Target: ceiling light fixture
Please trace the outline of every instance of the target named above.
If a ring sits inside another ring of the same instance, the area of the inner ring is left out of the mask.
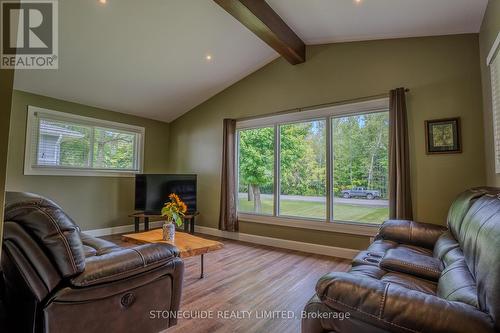
[[[205,56],[205,58],[207,61],[211,61],[212,60],[212,56],[209,54]]]
[[[104,5],[105,4],[107,3],[107,0],[99,0],[99,3]]]
[[[362,0],[354,0],[356,4],[361,4]]]

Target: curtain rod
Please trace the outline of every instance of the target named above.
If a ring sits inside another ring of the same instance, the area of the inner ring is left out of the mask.
[[[381,94],[368,96],[352,99],[343,100],[335,102],[326,103],[297,108],[289,109],[284,110],[266,114],[237,118],[234,120],[239,121],[243,121],[261,118],[264,117],[268,117],[285,114],[304,111],[323,108],[340,105],[353,103],[354,102],[359,102],[368,100],[388,97],[390,93],[385,93]],[[406,87],[405,92],[409,92],[411,90]]]

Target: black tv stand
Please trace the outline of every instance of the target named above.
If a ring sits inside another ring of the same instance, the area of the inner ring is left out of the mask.
[[[144,221],[144,231],[149,231],[149,226],[150,218],[165,218],[159,214],[151,214],[143,212],[137,212],[128,216],[134,218],[134,232],[140,232],[140,223],[142,218]],[[194,233],[195,217],[199,215],[199,212],[195,212],[187,214],[183,217],[184,232],[188,232],[192,235]]]

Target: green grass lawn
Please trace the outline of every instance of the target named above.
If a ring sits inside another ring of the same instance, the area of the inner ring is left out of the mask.
[[[370,223],[377,224],[381,223],[388,218],[388,207],[374,207],[359,205],[335,203],[334,208],[334,220],[341,221],[346,221]],[[325,203],[293,200],[282,200],[280,206],[281,210],[280,215],[325,219],[326,211]],[[253,202],[249,201],[244,198],[239,198],[238,208],[240,212],[253,212]],[[271,215],[273,210],[273,204],[272,200],[267,198],[262,200],[262,213]]]

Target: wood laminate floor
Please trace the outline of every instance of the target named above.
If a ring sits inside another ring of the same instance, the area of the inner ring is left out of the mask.
[[[294,251],[286,250],[201,235],[203,237],[219,240],[225,244],[223,249],[205,255],[205,278],[200,280],[200,256],[185,259],[185,271],[181,305],[181,310],[189,316],[195,316],[212,314],[214,318],[179,319],[178,324],[164,332],[171,333],[254,332],[277,333],[300,332],[300,314],[307,301],[312,297],[317,280],[323,275],[332,271],[347,271],[350,267],[350,261]],[[275,311],[287,311],[285,318],[281,315],[274,319],[256,317],[264,314],[260,311],[268,311],[266,315],[271,315]],[[119,235],[104,237],[123,246],[132,245],[122,242]],[[230,318],[232,314],[239,314],[240,319]],[[298,318],[286,319],[288,314]]]

